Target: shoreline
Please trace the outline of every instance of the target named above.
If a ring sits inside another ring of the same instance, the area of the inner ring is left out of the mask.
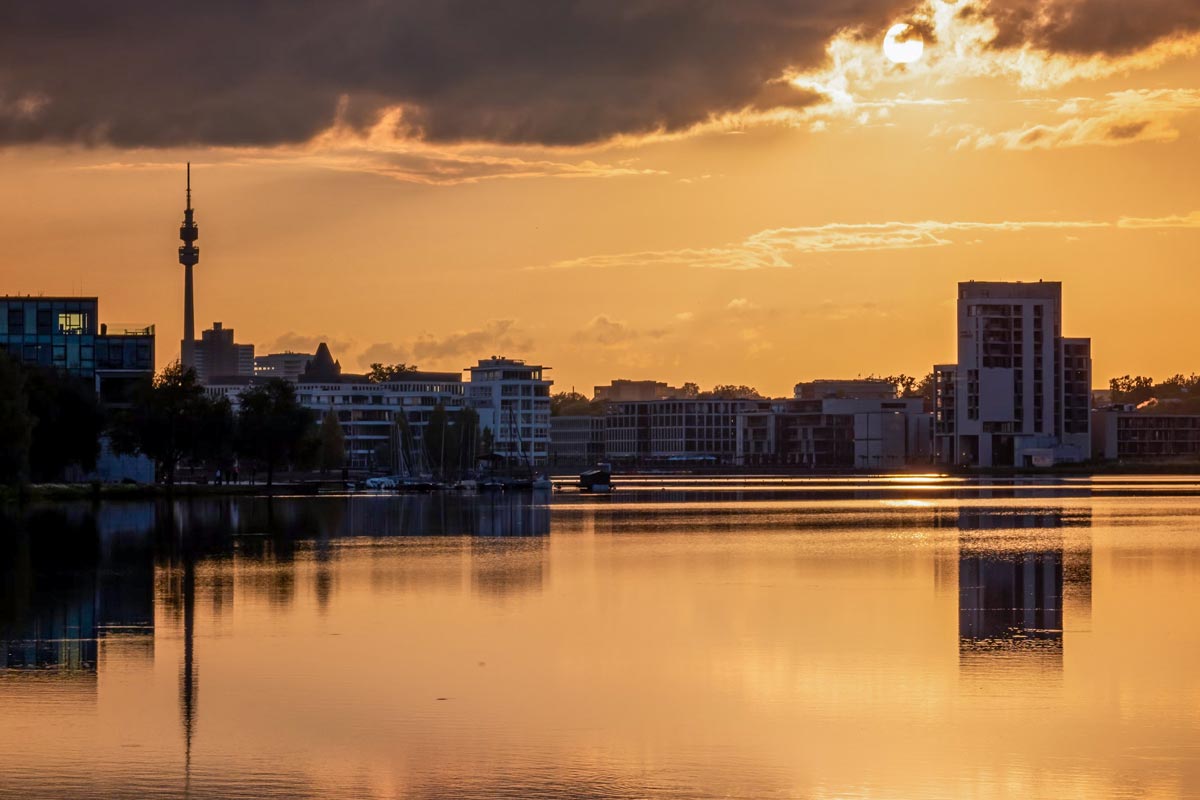
[[[1200,463],[1187,464],[1103,465],[1068,465],[1039,469],[995,468],[985,469],[940,469],[916,467],[884,471],[833,470],[812,471],[778,467],[689,469],[636,469],[616,472],[616,478],[715,478],[762,477],[785,478],[871,478],[935,476],[962,478],[1085,478],[1089,477],[1200,476]],[[161,484],[122,484],[76,483],[34,484],[19,487],[0,487],[0,503],[7,504],[46,501],[180,499],[232,496],[317,496],[323,490],[343,490],[342,481],[314,479],[309,481],[291,481],[275,483],[269,488],[264,484],[215,485],[182,483],[171,487]],[[562,480],[573,474],[569,471],[564,471]]]

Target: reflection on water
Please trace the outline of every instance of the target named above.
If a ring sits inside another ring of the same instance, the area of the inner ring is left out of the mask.
[[[903,481],[680,480],[674,487],[641,481],[611,497],[454,495],[237,499],[38,508],[4,518],[0,527],[0,797],[993,797],[1172,797],[1200,793],[1200,679],[1193,670],[1200,636],[1178,622],[1200,610],[1200,546],[1190,521],[1200,507],[1200,485],[1172,477],[1131,496],[1132,483]]]

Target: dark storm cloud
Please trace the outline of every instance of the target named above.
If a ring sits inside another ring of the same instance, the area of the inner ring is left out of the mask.
[[[571,145],[603,140],[617,135],[681,130],[723,112],[807,104],[816,96],[772,81],[790,66],[803,67],[819,62],[826,41],[843,27],[861,25],[876,31],[909,4],[895,0],[261,0],[215,0],[199,3],[153,0],[23,2],[0,3],[0,142],[76,142],[125,146],[168,146],[181,144],[260,145],[302,142],[339,120],[357,129],[375,122],[381,109],[404,105],[407,131],[433,141],[485,140],[490,142]]]
[[[998,47],[1012,47],[1027,43],[1046,50],[1077,55],[1121,55],[1141,49],[1163,38],[1200,30],[1200,0],[993,0],[986,12],[997,24],[999,35],[993,44]]]

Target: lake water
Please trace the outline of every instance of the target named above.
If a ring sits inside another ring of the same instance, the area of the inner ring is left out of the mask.
[[[614,496],[377,496],[220,500],[43,507],[0,520],[0,797],[643,798],[1155,798],[1200,797],[1200,485],[1195,477],[1048,481],[692,479],[627,480]]]

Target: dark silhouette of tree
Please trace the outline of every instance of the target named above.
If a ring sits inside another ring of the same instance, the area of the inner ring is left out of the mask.
[[[345,461],[345,437],[339,420],[336,413],[330,408],[322,419],[319,435],[319,464],[322,474],[341,468]]]
[[[552,394],[550,398],[550,404],[551,416],[568,416],[581,415],[598,416],[604,413],[604,402],[591,400],[581,393],[572,391]]]
[[[1110,387],[1111,399],[1113,403],[1130,404],[1138,404],[1146,401],[1155,396],[1155,385],[1152,377],[1126,375],[1121,377],[1110,379]]]
[[[457,442],[454,431],[450,424],[449,416],[442,403],[438,402],[432,411],[423,432],[422,441],[430,467],[437,476],[443,477],[456,465],[450,462],[456,461],[457,451]]]
[[[105,420],[94,387],[87,381],[58,370],[34,367],[25,369],[25,388],[29,409],[35,420],[33,428],[29,454],[31,479],[35,482],[47,482],[61,479],[69,466],[76,465],[88,472],[95,467]]]
[[[250,387],[241,394],[237,425],[236,449],[239,456],[260,465],[266,471],[267,487],[272,486],[275,472],[281,467],[291,464],[299,465],[316,456],[315,414],[299,404],[294,387],[289,381],[274,377],[263,385]]]
[[[197,383],[194,371],[174,362],[134,390],[132,406],[118,415],[111,432],[114,450],[126,453],[141,453],[154,460],[169,486],[174,486],[178,464],[186,458],[195,458],[202,449],[201,445],[204,429],[203,421],[212,402],[206,396],[202,387]]]
[[[465,407],[456,414],[455,425],[457,429],[457,460],[459,469],[474,469],[476,460],[480,453],[480,442],[479,415],[473,408]]]
[[[4,353],[0,353],[0,482],[7,484],[23,483],[28,478],[29,456],[34,421],[29,412],[23,374],[19,366]]]
[[[478,453],[480,455],[490,455],[493,453],[495,444],[494,439],[494,433],[490,427],[485,426],[480,435]]]
[[[686,382],[680,387],[684,397],[689,398],[695,398],[700,396],[701,392],[699,385],[693,382]]]
[[[382,383],[401,379],[406,375],[417,371],[417,366],[403,363],[388,364],[378,363],[372,363],[367,374],[368,380],[375,383]]]
[[[225,476],[230,474],[235,455],[234,444],[236,432],[236,423],[229,400],[223,397],[214,401],[206,397],[198,407],[198,433],[195,450],[191,455],[192,459],[204,463],[209,469],[220,469]]]
[[[707,399],[741,400],[762,399],[762,395],[753,387],[742,385],[717,385],[710,391],[700,393],[699,397]]]

